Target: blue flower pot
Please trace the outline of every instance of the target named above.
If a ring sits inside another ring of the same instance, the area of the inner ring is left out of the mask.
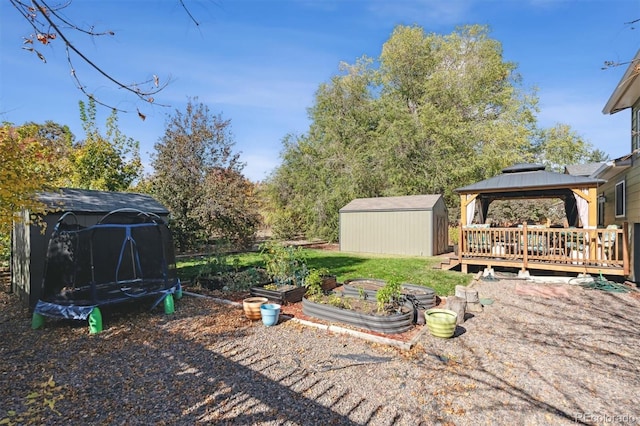
[[[272,326],[278,323],[281,305],[272,303],[266,303],[261,305],[260,309],[262,321],[265,326]]]

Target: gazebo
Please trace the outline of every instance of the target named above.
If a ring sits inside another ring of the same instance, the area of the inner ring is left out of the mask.
[[[546,171],[543,164],[517,164],[504,170],[499,175],[455,190],[461,196],[461,222],[458,260],[464,273],[472,265],[519,267],[524,271],[529,268],[573,272],[596,273],[600,272],[615,275],[628,275],[629,270],[626,235],[626,229],[598,229],[598,200],[597,189],[605,180]],[[543,225],[530,225],[526,223],[507,228],[492,227],[486,223],[489,206],[495,200],[555,198],[563,201],[569,228],[554,228]],[[472,223],[477,214],[479,219],[476,224]]]

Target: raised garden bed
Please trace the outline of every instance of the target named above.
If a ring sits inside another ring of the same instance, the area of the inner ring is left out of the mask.
[[[285,285],[277,288],[278,289],[269,289],[264,286],[255,286],[250,288],[250,295],[253,297],[265,297],[271,301],[281,304],[300,302],[305,294],[307,289],[303,286],[299,287],[294,287],[289,285]]]
[[[385,280],[359,278],[345,281],[343,288],[343,295],[350,297],[358,297],[372,300],[376,300],[377,291],[381,289],[385,284]],[[437,304],[435,291],[431,288],[407,283],[401,285],[401,294],[409,298],[415,298],[418,309],[431,309]]]
[[[406,332],[412,328],[414,315],[413,309],[405,306],[401,307],[399,313],[385,313],[381,314],[375,313],[376,304],[362,299],[344,298],[347,303],[351,305],[351,308],[342,308],[326,303],[319,303],[303,298],[302,301],[302,310],[304,315],[328,321],[341,323],[367,330],[387,334],[394,334]]]

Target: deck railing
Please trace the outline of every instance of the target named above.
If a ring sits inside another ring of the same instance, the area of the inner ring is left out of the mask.
[[[539,269],[596,272],[618,275],[629,275],[628,239],[628,225],[625,223],[622,229],[551,228],[526,224],[508,228],[494,228],[481,225],[471,225],[460,227],[459,260],[462,264],[488,265],[499,264],[527,269],[532,268]]]

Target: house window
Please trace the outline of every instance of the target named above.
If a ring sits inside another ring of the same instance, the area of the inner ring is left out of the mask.
[[[626,214],[626,198],[625,181],[621,181],[616,184],[615,189],[615,217],[624,217]]]
[[[598,226],[604,226],[605,216],[605,207],[606,199],[604,193],[603,193],[598,196],[598,201],[597,220]]]

